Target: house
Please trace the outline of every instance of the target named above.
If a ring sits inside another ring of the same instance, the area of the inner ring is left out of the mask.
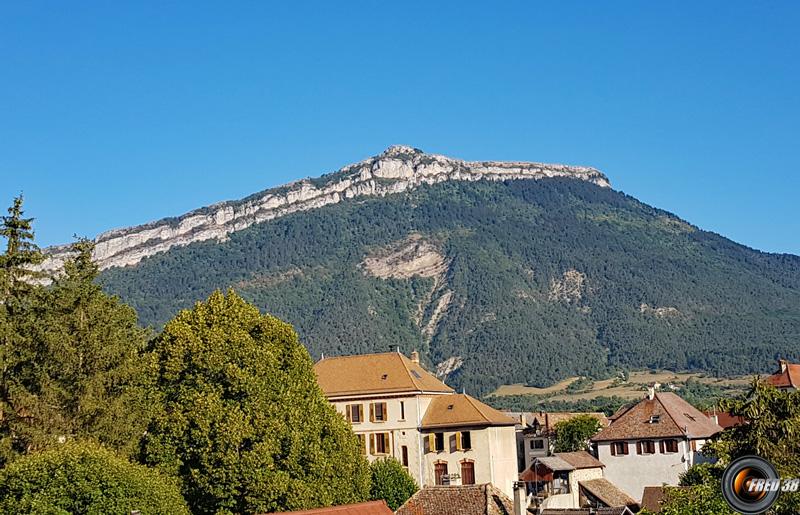
[[[636,507],[636,501],[605,479],[603,472],[604,465],[588,452],[584,451],[557,453],[548,457],[537,458],[531,467],[520,475],[520,480],[525,482],[534,499],[534,504],[546,509],[559,508],[579,508],[588,507],[597,508]]]
[[[787,360],[779,360],[779,369],[771,375],[765,378],[765,382],[780,389],[797,390],[800,386],[800,364],[789,363]]]
[[[598,458],[605,466],[604,472],[605,478],[635,499],[640,500],[645,486],[677,485],[681,474],[694,464],[705,459],[699,452],[707,440],[722,431],[721,427],[701,412],[672,392],[656,392],[651,387],[646,397],[637,403],[625,407],[616,413],[610,425],[592,438],[592,442],[596,445]]]
[[[721,411],[713,410],[711,411],[705,411],[704,414],[724,429],[727,429],[744,424],[746,420],[741,416],[735,416],[727,412]]]
[[[370,461],[389,456],[397,458],[421,486],[491,483],[508,495],[513,495],[513,484],[517,477],[514,420],[468,395],[456,393],[421,366],[416,352],[409,358],[398,352],[325,358],[314,364],[319,384],[328,399],[351,424],[361,443],[362,451]]]
[[[328,507],[306,510],[287,512],[285,513],[296,515],[393,515],[393,513],[384,500],[361,503]]]
[[[481,484],[444,487],[440,486],[425,487],[419,490],[401,506],[396,510],[395,515],[527,515],[515,512],[510,498],[491,484]]]
[[[562,509],[545,509],[537,515],[634,515],[634,511],[626,507],[620,507],[618,508],[600,508],[596,509],[592,508]]]
[[[530,468],[535,458],[552,455],[552,438],[555,425],[560,422],[570,420],[578,416],[588,415],[597,419],[602,427],[606,427],[609,422],[604,413],[598,412],[582,413],[578,412],[506,412],[506,414],[518,420],[517,428],[517,439],[518,471],[522,472]]]
[[[641,509],[651,513],[660,513],[662,509],[662,504],[666,497],[667,489],[683,489],[691,487],[669,486],[648,486],[644,488],[641,503]]]

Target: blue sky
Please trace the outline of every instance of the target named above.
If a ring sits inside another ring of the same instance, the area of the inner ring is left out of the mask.
[[[315,176],[377,153],[394,142],[466,159],[529,160],[594,165],[608,174],[614,187],[708,229],[762,250],[800,254],[800,178],[800,51],[800,2],[402,2],[215,2],[25,2],[0,2],[0,202],[5,205],[22,190],[41,245],[68,242],[73,234],[93,236],[107,229],[147,222],[222,200],[239,197],[304,176]]]

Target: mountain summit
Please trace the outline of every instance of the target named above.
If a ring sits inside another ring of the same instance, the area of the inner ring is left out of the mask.
[[[471,162],[426,153],[410,146],[392,145],[380,154],[318,178],[300,180],[278,187],[265,190],[241,200],[223,202],[199,209],[178,217],[166,219],[139,226],[105,232],[96,238],[95,259],[101,269],[117,266],[134,265],[144,258],[172,248],[210,239],[222,241],[230,234],[255,224],[293,213],[337,203],[345,199],[366,196],[379,196],[411,190],[421,185],[449,181],[536,179],[551,177],[567,177],[592,182],[601,186],[610,186],[606,176],[594,168],[526,162],[497,162],[493,161]],[[43,270],[52,271],[59,269],[68,253],[68,247],[60,246],[47,249],[48,258],[42,266]]]
[[[530,163],[470,162],[424,153],[411,147],[393,146],[379,155],[315,179],[304,180],[144,226],[107,232],[98,238],[98,257],[104,269],[100,278],[105,288],[135,307],[144,323],[159,325],[216,289],[232,288],[261,308],[293,324],[313,356],[419,350],[423,362],[451,385],[478,395],[493,391],[499,384],[524,383],[541,386],[575,375],[607,377],[625,369],[661,368],[729,375],[768,371],[777,357],[800,361],[800,257],[759,252],[728,240],[610,188],[606,176],[592,168]]]

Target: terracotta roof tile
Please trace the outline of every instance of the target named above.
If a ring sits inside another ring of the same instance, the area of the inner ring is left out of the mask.
[[[785,370],[780,369],[776,372],[764,379],[766,382],[778,388],[800,388],[800,364],[781,362],[781,367],[785,366]]]
[[[490,484],[455,486],[430,486],[422,488],[403,504],[394,514],[398,515],[513,515],[513,505],[511,500],[504,494]]]
[[[645,486],[643,490],[642,500],[640,504],[641,509],[646,510],[652,513],[661,513],[661,504],[664,500],[667,488],[674,489],[687,489],[691,487],[667,486]]]
[[[605,465],[593,456],[588,451],[577,451],[575,452],[571,452],[555,453],[554,455],[573,466],[575,469],[596,468],[604,467]]]
[[[314,367],[320,387],[328,397],[367,394],[390,393],[435,392],[448,393],[454,391],[419,365],[398,352],[370,354],[325,358],[317,362]]]
[[[687,402],[672,392],[657,392],[652,399],[646,398],[628,408],[617,416],[610,425],[592,438],[595,442],[617,440],[654,438],[684,437],[693,438],[707,438],[722,431],[721,427]]]
[[[431,402],[422,420],[421,427],[429,429],[443,427],[474,426],[502,426],[515,425],[516,421],[499,411],[466,394],[452,394],[433,397]]]
[[[605,478],[598,478],[579,482],[580,487],[583,488],[606,505],[613,508],[622,507],[639,507],[636,501]]]
[[[393,513],[384,500],[373,501],[356,504],[345,505],[298,511],[285,512],[296,515],[393,515]]]
[[[556,423],[566,420],[570,420],[578,416],[587,415],[591,416],[599,421],[602,427],[608,426],[609,420],[604,413],[600,412],[523,412],[505,411],[506,414],[517,420],[519,425],[524,420],[525,429],[532,427],[544,428],[550,431]]]

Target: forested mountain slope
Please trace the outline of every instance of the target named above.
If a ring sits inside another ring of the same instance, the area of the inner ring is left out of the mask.
[[[101,276],[104,287],[135,307],[144,323],[159,325],[217,288],[233,288],[263,309],[293,324],[314,356],[381,351],[397,347],[404,352],[420,349],[428,365],[447,375],[448,383],[474,394],[486,393],[503,383],[547,384],[571,375],[604,375],[618,368],[655,368],[703,370],[722,375],[769,371],[779,356],[800,360],[800,257],[761,253],[695,227],[671,215],[602,185],[569,177],[501,181],[443,182],[380,197],[356,198],[267,221],[230,234],[228,240],[197,242],[148,257],[134,266],[106,269]]]

